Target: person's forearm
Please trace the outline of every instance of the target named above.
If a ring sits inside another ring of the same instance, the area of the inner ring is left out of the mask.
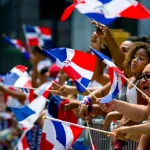
[[[26,100],[26,95],[22,92],[11,90],[6,88],[5,87],[3,92],[8,94],[12,96],[13,97],[17,98],[20,102],[24,104],[25,98]]]
[[[130,129],[130,134],[133,135],[139,135],[146,134],[150,134],[150,123],[149,122],[147,123],[142,124],[131,126]]]
[[[92,114],[96,115],[100,115],[104,116],[108,113],[102,111],[98,104],[94,104],[93,107]]]
[[[148,150],[150,147],[150,141],[149,143],[150,139],[150,134],[143,134],[140,139],[139,142],[137,150]]]
[[[120,69],[124,71],[128,77],[132,77],[133,75],[130,70],[131,69],[125,69],[123,64],[125,59],[125,54],[121,51],[113,37],[109,31],[109,34],[106,36],[105,40],[108,46],[113,59],[114,59],[115,63],[118,67]]]
[[[110,83],[109,83],[104,86],[100,88],[88,95],[91,99],[92,101],[92,103],[97,103],[95,98],[101,98],[105,96],[109,93],[110,87]]]
[[[132,104],[126,102],[115,100],[116,104],[115,110],[121,113],[127,117],[128,118],[136,122],[140,122],[146,119],[146,106],[142,105]]]
[[[125,55],[119,48],[116,42],[110,32],[109,33],[105,38],[105,42],[106,40],[107,46],[108,46],[112,56],[114,58],[115,62],[120,69],[124,69],[122,68],[123,64],[123,63],[125,59]]]
[[[37,87],[39,86],[37,82],[38,75],[37,66],[35,63],[32,67],[32,76],[31,74],[32,80],[32,86],[36,88]]]

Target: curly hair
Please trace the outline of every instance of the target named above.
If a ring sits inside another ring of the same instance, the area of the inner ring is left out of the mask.
[[[138,50],[142,48],[146,50],[145,51],[147,54],[150,60],[150,44],[143,42],[134,42],[134,43],[130,48],[129,53],[124,62],[124,67],[126,68],[130,68],[131,64],[132,59],[133,61],[134,56]]]

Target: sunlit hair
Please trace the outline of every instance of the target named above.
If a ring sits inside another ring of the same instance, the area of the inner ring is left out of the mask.
[[[130,68],[131,66],[131,61],[133,60],[134,56],[138,50],[142,48],[143,49],[144,49],[147,54],[147,55],[149,58],[150,60],[150,44],[143,42],[134,42],[134,43],[130,48],[129,53],[126,58],[124,62],[124,67],[126,68]]]

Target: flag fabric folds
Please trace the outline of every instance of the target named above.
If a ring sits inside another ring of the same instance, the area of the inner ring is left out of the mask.
[[[20,50],[20,51],[23,55],[25,59],[29,59],[30,55],[26,49],[25,46],[21,40],[17,39],[12,39],[7,36],[4,36],[5,41],[13,47],[19,50]]]
[[[23,128],[27,129],[31,129],[33,127],[34,123],[38,118],[41,112],[45,107],[45,105],[47,101],[45,97],[44,96],[40,96],[38,97],[31,102],[31,103],[26,106],[22,108],[15,108],[11,107],[11,109],[15,116],[17,120],[23,127]]]
[[[24,66],[20,65],[19,65],[15,67],[8,73],[7,73],[3,81],[3,84],[8,85],[10,85],[23,88],[27,87],[30,88],[32,87],[31,80],[30,81],[29,76],[27,72],[26,71],[28,68]]]
[[[111,88],[109,93],[105,97],[100,100],[101,103],[107,103],[114,99],[120,91],[125,82],[125,76],[123,72],[117,68],[117,67],[112,61],[112,60],[100,52],[96,50],[93,47],[92,50],[96,56],[97,55],[109,68],[108,69],[109,77],[110,75]]]
[[[30,150],[30,148],[28,144],[26,135],[20,140],[22,141],[19,141],[17,148],[17,150]]]
[[[68,150],[76,141],[79,137],[83,129],[83,128],[77,126],[71,125],[68,123],[64,123],[52,120],[46,119],[44,123],[44,125],[42,133],[41,146],[41,150],[48,150],[46,149],[53,150],[59,150],[64,149]]]
[[[35,46],[39,45],[40,46],[44,46],[52,48],[52,36],[51,29],[49,28],[36,26],[24,25],[23,27],[25,35],[27,42],[28,45],[31,46]]]
[[[77,1],[66,9],[63,14],[61,19],[62,21],[66,20],[73,11],[75,7],[81,14],[87,15],[86,16],[106,25],[109,24],[115,20],[120,17],[136,19],[145,19],[150,18],[150,11],[148,10],[141,4],[135,0],[95,0],[77,0]]]
[[[48,50],[42,49],[56,65],[57,65],[71,78],[75,81],[77,88],[78,91],[82,93],[83,91],[84,93],[85,89],[88,85],[93,75],[95,67],[96,61],[96,57],[93,55],[80,51],[72,49],[66,48],[54,48],[56,49],[52,49]]]

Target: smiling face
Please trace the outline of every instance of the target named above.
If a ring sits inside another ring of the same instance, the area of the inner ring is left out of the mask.
[[[140,50],[137,50],[131,62],[131,71],[136,74],[139,75],[137,74],[141,74],[146,65],[149,63],[149,56],[147,54],[146,50],[142,48],[138,49]]]
[[[143,77],[140,82],[140,87],[143,93],[144,92],[149,98],[150,96],[150,64],[148,64],[144,69],[142,75],[146,75],[141,77]]]

